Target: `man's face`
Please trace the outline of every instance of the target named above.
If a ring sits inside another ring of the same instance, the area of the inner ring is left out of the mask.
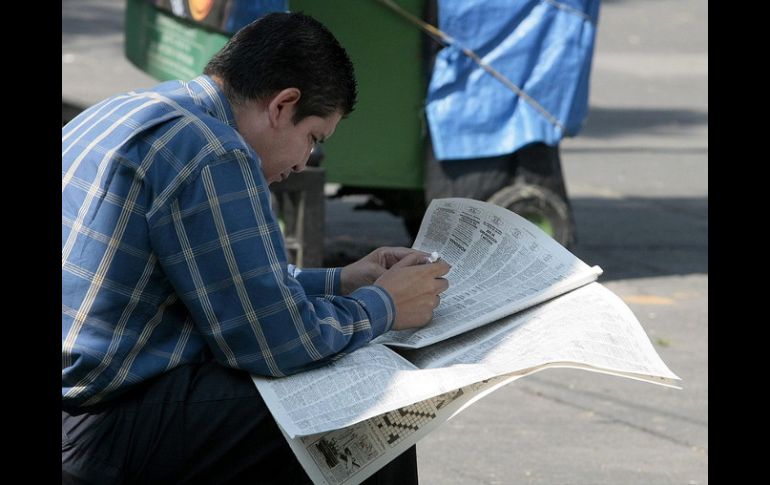
[[[278,182],[284,180],[293,172],[298,172],[304,170],[309,159],[311,152],[317,143],[321,143],[330,137],[334,132],[341,118],[340,114],[336,112],[325,118],[317,116],[308,116],[295,125],[290,124],[276,136],[270,146],[263,149],[263,153],[258,153],[262,161],[262,167],[263,173],[268,183]]]
[[[275,99],[268,104],[258,108],[256,105],[236,113],[236,120],[239,132],[260,157],[264,176],[269,183],[279,182],[288,177],[290,173],[302,171],[305,167],[315,144],[325,141],[332,135],[342,116],[338,111],[324,118],[317,116],[308,116],[295,125],[292,120],[297,104],[289,98],[289,102],[283,102]]]

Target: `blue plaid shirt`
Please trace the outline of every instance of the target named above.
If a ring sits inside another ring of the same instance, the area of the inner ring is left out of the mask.
[[[70,405],[90,405],[105,401],[139,383],[183,364],[212,357],[227,366],[266,376],[281,376],[311,368],[362,346],[392,327],[395,310],[390,296],[379,286],[365,286],[346,296],[339,296],[341,269],[299,269],[287,264],[283,237],[270,207],[270,194],[256,154],[237,132],[231,107],[216,84],[205,75],[188,82],[170,81],[151,89],[114,96],[86,110],[62,129],[62,397]]]

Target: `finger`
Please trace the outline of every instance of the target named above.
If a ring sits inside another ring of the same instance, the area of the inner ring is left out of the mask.
[[[406,255],[393,265],[392,268],[398,268],[424,264],[425,259],[426,257],[425,253],[418,251],[413,251]]]
[[[442,276],[446,274],[451,270],[451,266],[443,259],[440,259],[434,263],[431,263],[427,265],[430,269],[430,273],[435,277]]]
[[[373,281],[383,275],[387,270],[378,264],[372,263],[366,269],[367,277]]]
[[[380,262],[385,268],[389,268],[405,257],[413,253],[417,253],[428,256],[426,255],[428,254],[415,249],[403,247],[384,247],[380,249]]]
[[[449,283],[447,279],[443,278],[435,278],[433,283],[434,287],[433,288],[435,292],[440,293],[441,293],[447,290],[449,286]]]
[[[415,252],[419,253],[428,254],[421,251],[413,248],[403,247],[383,247],[379,249],[384,253],[393,256],[400,259],[410,254]]]

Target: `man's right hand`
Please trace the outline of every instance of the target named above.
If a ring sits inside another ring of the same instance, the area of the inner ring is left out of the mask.
[[[392,329],[399,330],[423,326],[431,320],[433,311],[440,303],[440,294],[448,288],[448,281],[441,277],[448,273],[451,268],[449,264],[442,260],[432,263],[426,263],[427,255],[418,253],[413,253],[403,258],[380,276],[374,283],[387,291],[393,300],[396,308],[396,317]]]

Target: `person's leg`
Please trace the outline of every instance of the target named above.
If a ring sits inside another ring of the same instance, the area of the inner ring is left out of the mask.
[[[418,484],[418,476],[416,450],[416,445],[408,449],[373,475],[362,482],[362,485],[401,485]]]
[[[514,156],[510,154],[500,156],[469,159],[439,161],[435,159],[430,140],[428,140],[425,147],[424,172],[423,178],[426,204],[436,198],[453,197],[462,197],[485,201],[498,191],[510,184],[516,168]]]
[[[177,404],[179,439],[168,441],[164,452],[151,458],[145,467],[137,471],[136,483],[150,483],[158,476],[163,476],[166,457],[174,453],[176,445],[183,448],[185,457],[182,469],[175,471],[174,483],[218,484],[222,483],[307,484],[311,482],[298,462],[247,372],[224,367],[212,360],[201,365],[192,367],[179,381],[186,394],[166,396],[156,392],[148,393],[140,406],[149,408],[148,413],[170,399],[184,399]],[[147,436],[142,442],[152,441],[152,436]]]
[[[118,399],[116,403],[96,407],[86,412],[62,411],[62,479],[72,483],[304,483],[311,483],[294,456],[247,373],[226,368],[212,362],[204,364],[184,365],[149,382],[140,389]]]
[[[247,373],[226,368],[214,362],[182,366],[152,381],[140,391],[123,398],[117,404],[78,415],[63,412],[62,471],[73,476],[99,483],[257,483],[306,484],[310,481],[285,440]],[[416,483],[416,455],[413,447],[369,479],[372,484],[397,483]]]
[[[62,484],[83,484],[120,483],[123,475],[123,457],[127,454],[128,436],[130,432],[130,419],[126,419],[121,408],[117,405],[114,410],[108,410],[103,405],[88,412],[62,410]]]

